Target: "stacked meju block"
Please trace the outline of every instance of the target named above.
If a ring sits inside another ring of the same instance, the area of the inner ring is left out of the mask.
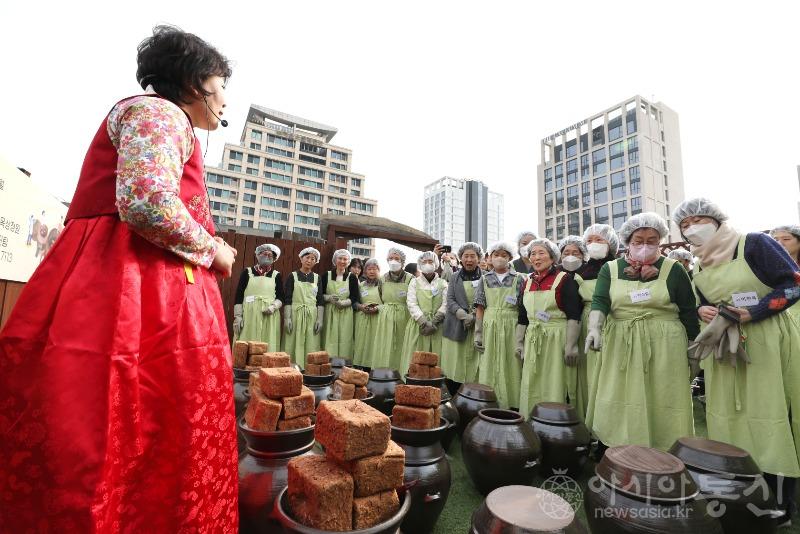
[[[400,506],[396,488],[402,486],[405,456],[403,449],[390,440],[390,423],[387,416],[358,400],[323,402],[318,407],[314,438],[325,448],[325,456],[305,456],[292,459],[288,464],[288,498],[293,518],[307,526],[325,530],[344,531],[369,528],[393,517],[398,511]]]
[[[249,428],[259,431],[292,430],[310,427],[312,423],[310,416],[314,414],[315,404],[314,393],[303,385],[302,374],[294,368],[284,366],[262,368],[256,373],[250,374],[250,399],[245,414],[245,422]]]
[[[326,351],[318,351],[306,354],[306,365],[305,372],[307,375],[324,376],[329,376],[331,373],[331,365],[329,355]]]
[[[439,364],[439,355],[431,352],[415,351],[412,356],[412,362],[408,369],[408,376],[412,378],[422,379],[441,378],[442,374]]]
[[[366,387],[369,379],[369,373],[349,367],[343,367],[338,378],[334,383],[332,389],[333,398],[340,400],[363,399],[368,396],[368,391]]]
[[[250,367],[260,367],[261,355],[267,353],[268,349],[268,343],[264,342],[250,341],[235,341],[233,348],[233,366],[242,369]]]
[[[440,426],[440,416],[441,390],[435,387],[398,384],[395,390],[395,405],[392,411],[392,423],[395,427],[420,430],[436,428]]]

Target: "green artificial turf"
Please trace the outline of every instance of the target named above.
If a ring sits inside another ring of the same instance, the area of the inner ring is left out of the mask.
[[[465,534],[469,532],[472,512],[480,505],[484,498],[473,486],[462,460],[460,439],[456,437],[453,441],[447,456],[450,463],[452,475],[452,484],[446,505],[437,522],[433,534]],[[707,437],[707,430],[703,408],[696,400],[694,404],[695,434],[701,437]],[[590,461],[578,481],[584,491],[587,483],[594,470],[594,464]],[[780,534],[800,534],[800,521],[796,521],[791,528],[780,530]],[[578,511],[579,520],[588,528],[584,511],[582,506]],[[538,476],[532,485],[540,487],[545,480]]]

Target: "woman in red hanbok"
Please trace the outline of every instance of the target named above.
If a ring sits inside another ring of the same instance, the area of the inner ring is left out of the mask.
[[[113,107],[90,144],[63,233],[27,284],[0,336],[0,532],[146,532],[159,533],[237,531],[237,458],[229,342],[215,272],[228,277],[236,252],[215,235],[204,186],[202,153],[192,127],[216,130],[225,105],[223,82],[231,74],[227,59],[201,39],[171,27],[159,27],[139,46],[137,78],[148,93],[123,100]]]

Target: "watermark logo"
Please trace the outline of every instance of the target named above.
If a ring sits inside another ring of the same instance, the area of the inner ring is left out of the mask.
[[[542,511],[549,517],[556,519],[568,519],[579,510],[583,503],[583,493],[580,486],[577,481],[567,475],[567,469],[554,469],[554,475],[543,481],[541,488],[547,491],[554,495],[546,495],[539,501],[539,505]]]

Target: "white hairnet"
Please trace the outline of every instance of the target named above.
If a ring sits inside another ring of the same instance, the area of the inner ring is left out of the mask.
[[[534,239],[537,239],[537,234],[532,231],[527,230],[519,233],[515,242],[519,245],[523,238],[527,236],[531,236],[533,240]]]
[[[674,260],[681,261],[687,260],[691,262],[693,259],[693,255],[688,250],[682,249],[676,249],[671,251],[670,251],[667,257]]]
[[[563,254],[564,248],[568,245],[573,245],[577,247],[580,251],[583,256],[584,262],[588,256],[588,252],[584,241],[581,236],[573,235],[569,235],[562,239],[558,243],[558,247],[559,251]]]
[[[644,212],[630,217],[622,226],[619,233],[620,238],[623,243],[627,245],[633,233],[640,228],[651,228],[656,230],[662,239],[666,237],[670,231],[666,221],[660,216],[653,212]]]
[[[274,258],[274,260],[278,260],[281,254],[280,250],[275,244],[263,244],[259,246],[255,249],[255,255],[258,256],[265,251],[268,250],[272,251]]]
[[[786,232],[791,234],[800,240],[800,226],[796,225],[787,225],[783,226],[780,226],[773,229],[770,234],[773,238],[777,232]]]
[[[417,260],[417,264],[420,265],[424,260],[428,260],[432,259],[433,261],[434,269],[438,269],[440,264],[438,256],[432,251],[426,251],[419,256]]]
[[[391,247],[387,252],[387,259],[388,261],[388,257],[392,254],[397,254],[400,256],[402,265],[403,264],[405,264],[406,260],[406,254],[400,249],[396,247]]]
[[[514,244],[507,241],[501,241],[491,244],[488,250],[489,255],[493,254],[495,251],[502,250],[506,252],[513,258],[518,247]]]
[[[601,237],[609,243],[609,252],[613,255],[617,255],[619,248],[619,238],[616,232],[612,226],[598,223],[587,227],[583,235],[584,244],[587,242],[589,237],[593,235]]]
[[[467,242],[459,247],[457,255],[459,260],[466,250],[470,250],[474,251],[479,258],[483,257],[483,252],[482,248],[478,243],[472,242]]]
[[[308,254],[314,254],[316,257],[316,261],[319,262],[321,257],[320,251],[313,247],[307,247],[300,252],[298,256],[302,259],[302,258]]]
[[[535,239],[526,246],[528,257],[530,253],[535,246],[540,246],[546,249],[549,253],[550,257],[555,263],[559,262],[561,257],[561,253],[558,246],[550,240],[545,238]]]
[[[375,258],[370,258],[364,262],[364,269],[365,271],[367,267],[371,265],[374,265],[379,267],[379,263],[377,259]]]
[[[332,263],[333,261],[334,265],[338,257],[342,256],[346,256],[348,260],[348,262],[351,260],[352,256],[350,252],[348,250],[344,249],[337,249],[333,254],[332,259]]]
[[[686,217],[698,216],[703,216],[710,217],[721,223],[727,220],[728,216],[714,203],[707,199],[703,198],[694,198],[683,202],[672,212],[672,219],[679,228],[681,223]]]

